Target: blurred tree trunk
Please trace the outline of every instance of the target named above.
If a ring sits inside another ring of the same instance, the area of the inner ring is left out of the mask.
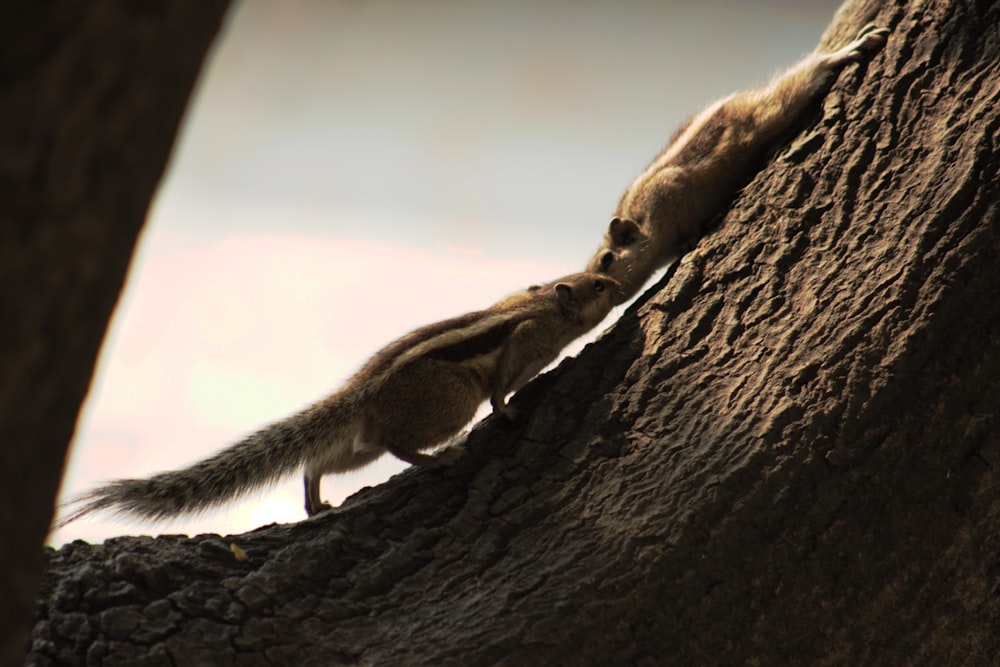
[[[204,57],[220,25],[227,6],[226,0],[190,3],[55,0],[48,2],[10,2],[0,8],[0,365],[0,540],[0,665],[22,665],[44,540],[50,523],[65,456],[110,315],[117,300],[138,235]]]
[[[999,279],[1000,7],[981,2],[855,2],[840,12],[823,43],[843,43],[870,20],[894,30],[885,49],[866,65],[848,67],[827,99],[736,199],[722,222],[602,340],[514,397],[525,417],[513,426],[491,418],[472,434],[467,458],[446,471],[411,470],[315,519],[231,537],[120,538],[99,546],[76,543],[49,554],[32,642],[32,664],[356,664],[991,664],[1000,653],[1000,458],[1000,336]]]

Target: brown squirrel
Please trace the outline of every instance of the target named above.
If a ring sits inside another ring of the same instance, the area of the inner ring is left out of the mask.
[[[471,420],[481,403],[489,397],[494,411],[512,420],[514,413],[505,400],[553,360],[566,345],[601,322],[613,308],[620,285],[610,277],[580,273],[509,296],[489,308],[419,328],[381,349],[334,394],[287,418],[266,427],[188,468],[158,474],[149,478],[117,480],[87,492],[69,503],[77,508],[58,524],[59,528],[93,511],[109,510],[151,520],[198,512],[225,502],[297,470],[304,469],[305,507],[309,517],[330,506],[320,500],[321,476],[360,468],[388,452],[411,464],[428,467],[447,464],[449,456],[431,456],[420,452],[448,442]]]
[[[799,118],[808,105],[827,92],[844,66],[877,51],[885,43],[888,30],[867,25],[856,39],[835,52],[811,54],[765,86],[731,95],[713,104],[682,126],[657,158],[623,193],[602,243],[588,265],[587,271],[609,275],[622,283],[622,300],[632,297],[658,269],[677,259],[683,247],[696,239],[705,224],[741,183],[752,175],[748,172],[767,149]]]

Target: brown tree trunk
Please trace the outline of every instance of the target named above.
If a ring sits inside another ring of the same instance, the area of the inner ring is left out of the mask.
[[[189,2],[137,2],[59,0],[52,2],[7,2],[0,9],[0,308],[0,644],[0,665],[22,665],[43,544],[52,516],[65,454],[92,374],[98,350],[155,187],[165,167],[174,136],[202,62],[225,13],[227,0]]]
[[[231,537],[120,538],[99,546],[73,544],[50,554],[30,650],[33,664],[333,664],[991,664],[1000,652],[1000,421],[1000,347],[998,189],[1000,106],[1000,7],[981,2],[854,3],[839,15],[826,41],[842,41],[870,20],[893,29],[887,47],[867,65],[848,67],[827,99],[737,198],[721,223],[600,341],[514,397],[524,416],[513,426],[492,418],[472,434],[467,458],[445,471],[410,470],[312,520]]]

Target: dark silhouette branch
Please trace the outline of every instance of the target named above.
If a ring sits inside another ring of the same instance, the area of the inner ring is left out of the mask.
[[[2,492],[0,566],[0,665],[22,665],[43,544],[52,516],[65,455],[109,319],[124,280],[132,250],[202,62],[223,17],[228,2],[162,3],[77,2],[58,0],[54,2],[5,3],[0,10],[0,182],[3,203],[0,219],[0,488]]]

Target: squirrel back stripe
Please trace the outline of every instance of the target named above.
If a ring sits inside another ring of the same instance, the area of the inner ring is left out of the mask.
[[[514,318],[507,318],[498,321],[491,327],[479,333],[444,346],[431,349],[426,352],[426,358],[447,361],[460,361],[464,359],[472,359],[489,354],[501,346],[520,321]]]

